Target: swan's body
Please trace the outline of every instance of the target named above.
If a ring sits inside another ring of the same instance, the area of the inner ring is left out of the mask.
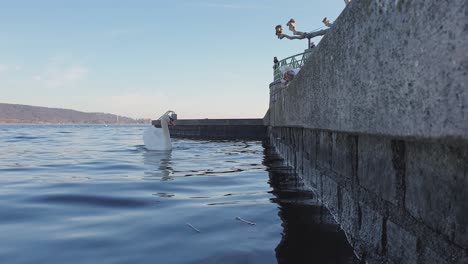
[[[144,131],[143,138],[146,149],[151,150],[172,150],[172,145],[169,131],[168,126],[169,122],[172,126],[173,119],[169,116],[169,113],[174,111],[168,111],[160,118],[161,122],[161,126],[162,127],[158,128],[152,125]]]
[[[172,148],[172,143],[171,143],[168,129],[166,126],[166,129],[162,128],[157,128],[153,126],[149,126],[144,132],[143,138],[146,149],[151,150],[171,150]]]

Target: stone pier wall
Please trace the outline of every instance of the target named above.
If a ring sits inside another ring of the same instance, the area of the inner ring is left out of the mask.
[[[382,136],[362,135],[303,128],[279,127],[269,127],[270,141],[310,188],[314,190],[342,226],[357,254],[369,263],[381,263],[387,261],[391,263],[465,263],[467,255],[468,235],[466,228],[468,224],[468,186],[467,182],[468,164],[468,145],[434,140],[423,141],[398,139]]]
[[[270,108],[263,122],[268,126],[270,141],[329,208],[343,228],[359,256],[370,263],[468,263],[468,0],[441,1],[437,0],[354,0],[345,9],[289,86],[276,83],[270,84]]]

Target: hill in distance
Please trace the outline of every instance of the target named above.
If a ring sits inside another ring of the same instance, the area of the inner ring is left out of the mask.
[[[15,104],[10,104],[0,103],[0,123],[36,123],[55,124],[59,123],[82,124],[148,124],[152,121],[149,119],[137,119],[106,113],[90,113],[77,111],[69,109],[52,108]]]

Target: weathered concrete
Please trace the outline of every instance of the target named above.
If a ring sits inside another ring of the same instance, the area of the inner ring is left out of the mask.
[[[405,0],[387,1],[355,0],[347,7],[324,38],[293,81],[286,87],[279,83],[270,84],[270,108],[264,120],[269,127],[269,139],[289,165],[293,166],[309,188],[315,191],[341,225],[357,254],[368,263],[468,263],[468,5],[468,0],[441,1]]]
[[[394,223],[388,220],[387,225],[387,236],[388,254],[393,263],[417,263],[417,237],[410,233],[404,230],[401,226]]]
[[[431,142],[409,142],[407,145],[407,154],[406,187],[407,193],[405,203],[406,207],[412,215],[422,219],[434,229],[447,235],[447,237],[459,244],[468,247],[468,234],[467,230],[468,224],[468,147],[460,148],[460,145],[446,144],[439,144]]]
[[[171,137],[178,138],[208,139],[225,140],[264,140],[267,136],[265,127],[262,119],[184,119],[184,120],[175,120],[175,126],[169,126]],[[153,120],[152,123],[155,126],[160,127],[160,120]]]
[[[360,163],[358,167],[358,180],[361,185],[371,191],[379,194],[384,199],[396,204],[397,202],[397,175],[396,170],[393,165],[393,154],[391,146],[391,140],[387,139],[383,139],[378,137],[363,136],[359,138],[358,149],[359,149],[358,156]]]
[[[433,0],[407,0],[385,1],[358,0],[352,2],[335,22],[333,27],[324,37],[288,89],[284,89],[278,84],[271,87],[271,104],[269,118],[275,126],[299,127],[356,133],[418,138],[461,138],[468,139],[468,20],[467,16],[468,4],[466,0],[439,1]]]

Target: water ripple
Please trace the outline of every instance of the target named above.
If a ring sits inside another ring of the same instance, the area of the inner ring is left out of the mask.
[[[293,170],[281,164],[281,158],[267,153],[260,141],[214,141],[173,139],[173,151],[147,151],[142,144],[142,134],[146,126],[58,125],[0,125],[0,196],[0,262],[12,264],[21,263],[103,263],[242,263],[336,263],[337,255],[349,254],[349,246],[344,245],[345,237],[340,237],[337,226],[318,203],[314,195],[302,189]],[[255,222],[254,227],[238,221],[237,216]],[[200,234],[188,227],[187,222],[199,229]]]
[[[131,208],[146,207],[152,204],[147,200],[131,198],[115,197],[110,197],[95,195],[66,194],[56,194],[54,195],[48,195],[36,196],[30,199],[31,202],[48,203],[46,204],[54,203],[52,204],[75,205],[80,205],[96,207],[117,208]]]

